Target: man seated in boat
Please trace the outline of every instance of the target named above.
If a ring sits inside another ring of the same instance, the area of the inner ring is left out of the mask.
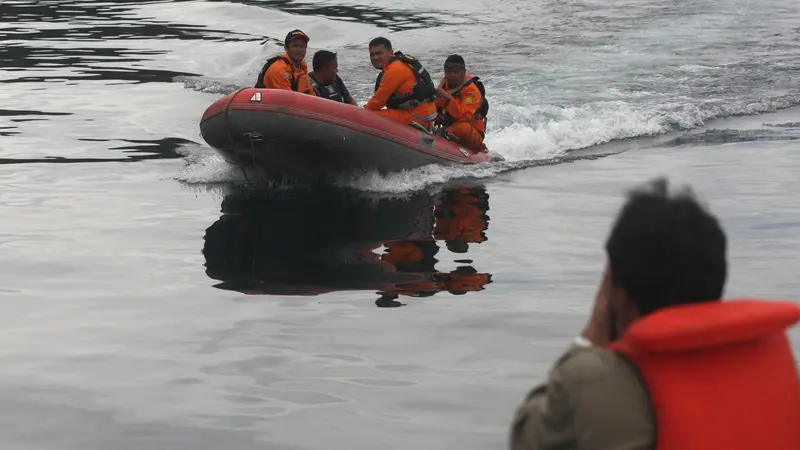
[[[325,50],[319,50],[314,55],[312,62],[313,72],[309,73],[309,78],[317,96],[331,100],[358,106],[357,102],[350,94],[343,81],[338,74],[338,62],[336,53]]]
[[[572,449],[577,450],[711,450],[783,450],[800,449],[800,386],[798,368],[786,330],[800,320],[800,306],[794,302],[745,298],[721,300],[727,272],[725,235],[717,219],[709,213],[688,193],[676,196],[668,195],[666,179],[652,183],[652,188],[633,193],[617,217],[605,245],[607,261],[603,278],[596,294],[592,312],[582,332],[548,372],[547,381],[531,391],[516,412],[510,431],[510,450]]]
[[[309,37],[303,32],[296,29],[287,34],[284,45],[286,53],[271,58],[265,63],[258,76],[255,88],[281,89],[294,91],[316,96],[308,75],[308,67],[304,60],[306,54]]]
[[[444,63],[444,75],[437,90],[439,97],[436,101],[438,112],[436,123],[446,136],[460,145],[474,151],[480,151],[484,148],[483,144],[486,126],[486,115],[489,107],[488,102],[485,98],[485,90],[481,81],[466,72],[465,61],[460,55],[450,55]]]
[[[400,52],[394,52],[389,40],[381,36],[372,40],[369,44],[370,59],[373,66],[381,71],[376,80],[374,93],[372,97],[364,107],[377,113],[403,124],[415,124],[431,131],[436,115],[436,107],[434,103],[436,92],[435,86],[428,73],[416,59]]]

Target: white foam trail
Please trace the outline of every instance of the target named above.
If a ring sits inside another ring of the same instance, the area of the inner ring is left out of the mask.
[[[458,178],[488,178],[515,167],[515,164],[480,164],[472,166],[450,166],[430,165],[408,171],[385,175],[374,172],[356,175],[346,174],[333,174],[329,182],[335,186],[354,189],[366,192],[396,194],[428,188]],[[241,183],[256,180],[261,184],[265,179],[259,171],[249,168],[243,173],[241,168],[228,163],[218,155],[205,152],[193,153],[185,157],[186,165],[174,178],[188,185],[228,183]],[[287,188],[301,186],[296,184],[275,184],[272,188]]]
[[[189,184],[194,184],[240,182],[246,181],[247,179],[239,167],[229,164],[220,156],[214,153],[209,153],[205,152],[192,153],[185,158],[186,165],[175,177],[176,180]]]
[[[197,77],[179,76],[174,78],[174,81],[183,83],[185,88],[204,93],[219,94],[223,96],[240,89],[240,86],[229,81],[215,80],[202,77]]]
[[[663,118],[656,114],[637,111],[625,102],[620,101],[577,107],[566,108],[548,107],[540,108],[499,105],[498,118],[512,124],[489,132],[486,139],[487,146],[510,161],[525,161],[546,159],[560,156],[571,150],[580,149],[608,142],[612,140],[660,133],[666,130],[662,122]]]
[[[353,177],[344,175],[336,178],[332,184],[341,187],[347,187],[368,192],[376,192],[397,194],[406,192],[419,190],[460,178],[487,178],[495,176],[499,173],[510,168],[508,164],[487,164],[467,166],[452,166],[430,165],[407,171],[384,175],[374,172]]]

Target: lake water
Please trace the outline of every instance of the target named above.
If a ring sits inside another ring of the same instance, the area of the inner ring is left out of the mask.
[[[445,1],[441,2],[333,1],[17,1],[0,3],[0,263],[0,362],[0,431],[5,447],[17,449],[249,449],[386,448],[474,449],[503,448],[512,411],[584,323],[603,269],[603,241],[628,189],[659,174],[692,186],[724,224],[729,240],[730,273],[726,295],[798,299],[800,255],[800,4],[789,0],[663,3],[652,1]],[[339,51],[340,73],[359,102],[367,101],[376,72],[369,66],[366,42],[380,34],[425,63],[437,78],[447,54],[463,54],[470,72],[484,78],[492,106],[487,145],[508,159],[503,165],[465,169],[426,168],[398,175],[342,178],[335,188],[284,187],[267,191],[239,186],[243,175],[218,157],[201,139],[197,122],[205,108],[222,95],[252,83],[263,60],[279,51],[278,42],[294,27],[311,35],[309,55],[321,48]],[[793,347],[800,350],[800,329],[792,330]]]

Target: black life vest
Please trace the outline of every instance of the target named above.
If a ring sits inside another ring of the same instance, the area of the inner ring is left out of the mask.
[[[389,109],[410,109],[425,103],[434,101],[436,97],[436,88],[430,76],[427,71],[417,59],[398,51],[389,61],[389,64],[395,61],[400,61],[409,66],[414,74],[416,82],[411,92],[407,94],[393,94],[387,101],[385,106]],[[384,73],[382,70],[375,81],[375,92],[379,87]]]
[[[314,72],[309,73],[309,79],[313,88],[316,92],[318,97],[320,97],[343,103],[347,103],[348,93],[341,78],[337,75],[335,80],[329,84],[321,84],[314,78]]]
[[[486,97],[486,93],[485,88],[479,77],[474,76],[463,84],[450,95],[456,96],[460,96],[462,89],[470,84],[475,84],[478,88],[481,94],[482,101],[475,115],[470,120],[484,120],[484,128],[486,127],[488,111],[489,111],[489,103]],[[440,114],[444,116],[444,125],[448,127],[453,124],[455,120],[444,110]],[[479,132],[483,135],[486,132]]]
[[[254,87],[257,88],[265,88],[263,80],[266,73],[270,66],[279,59],[284,61],[290,68],[294,67],[290,60],[282,56],[274,56],[276,57],[269,58],[259,73],[258,78]],[[297,92],[299,89],[299,79],[292,70],[291,90]]]
[[[476,120],[480,119],[486,121],[489,109],[489,103],[486,97],[486,93],[485,88],[482,82],[478,77],[474,77],[465,84],[474,83],[478,88],[481,94],[482,100],[480,107],[478,109],[474,118]]]

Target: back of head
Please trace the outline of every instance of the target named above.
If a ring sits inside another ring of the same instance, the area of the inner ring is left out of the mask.
[[[386,38],[382,37],[378,37],[373,39],[369,42],[368,48],[369,47],[384,46],[387,50],[392,51],[393,51],[391,42]]]
[[[337,58],[337,54],[326,50],[318,50],[314,55],[312,61],[312,66],[314,71],[318,71],[322,70],[330,64],[333,60]]]
[[[613,227],[606,246],[614,287],[625,290],[642,314],[647,314],[664,307],[687,303],[717,300],[721,299],[727,273],[726,260],[726,238],[716,218],[703,209],[688,190],[672,197],[668,196],[668,183],[665,178],[651,181],[648,189],[633,190]]]

